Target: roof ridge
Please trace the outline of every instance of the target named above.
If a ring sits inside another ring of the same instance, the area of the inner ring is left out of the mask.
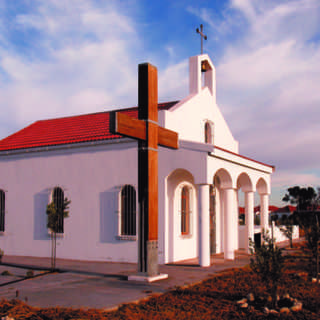
[[[98,112],[47,119],[38,120],[30,124],[16,132],[0,140],[0,151],[31,148],[37,147],[57,145],[90,141],[115,139],[121,136],[110,133],[110,113],[114,111],[123,112],[136,118],[138,117],[138,106],[132,107]],[[166,102],[158,103],[158,110],[168,110],[178,102],[176,101]]]
[[[54,118],[41,119],[34,122],[29,125],[31,125],[38,122],[41,122],[53,120],[66,119],[75,118],[84,116],[95,115],[104,114],[108,114],[115,111],[128,111],[138,109],[138,106],[133,106],[131,107],[127,107],[114,109],[106,111],[99,111],[90,113],[86,113],[73,115],[60,117]],[[175,101],[158,102],[158,108],[163,106],[164,105],[173,104],[168,108],[170,108],[175,104],[179,102],[179,100],[173,100]]]

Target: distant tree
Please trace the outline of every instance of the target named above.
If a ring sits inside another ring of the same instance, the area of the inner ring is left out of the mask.
[[[55,269],[56,265],[56,244],[57,234],[59,231],[59,220],[62,215],[63,219],[68,217],[69,215],[69,205],[71,202],[68,198],[64,198],[63,205],[59,208],[57,208],[54,202],[55,201],[53,201],[47,205],[46,214],[47,212],[47,228],[50,229],[51,233],[52,246],[51,257],[51,270]]]
[[[298,224],[300,228],[304,231],[307,247],[310,253],[311,275],[315,275],[317,268],[317,261],[316,263],[318,241],[320,241],[320,228],[319,224],[320,220],[320,213],[319,209],[320,201],[320,188],[317,188],[317,191],[311,187],[305,188],[301,188],[298,186],[287,189],[288,193],[284,196],[283,201],[289,202],[297,205],[297,209],[292,216],[293,224]]]
[[[307,247],[310,253],[311,276],[317,276],[317,254],[318,243],[320,240],[320,211],[312,211],[308,212],[304,211],[305,212],[299,212],[295,213],[300,227],[304,230],[306,241]]]
[[[293,205],[296,205],[296,209],[297,211],[313,209],[316,203],[318,196],[317,192],[312,187],[302,188],[298,186],[293,186],[295,187],[288,188],[286,193],[282,200],[282,201],[287,202],[288,202]]]
[[[272,298],[273,307],[277,307],[277,299],[278,285],[281,278],[283,274],[283,268],[284,266],[282,252],[280,248],[275,245],[275,240],[271,238],[268,231],[263,233],[263,237],[264,241],[259,248],[250,238],[250,249],[252,256],[250,260],[250,266],[253,271],[259,275],[261,280],[265,285],[268,291]]]
[[[273,214],[271,218],[271,221],[274,221],[276,224],[279,218],[278,214]]]

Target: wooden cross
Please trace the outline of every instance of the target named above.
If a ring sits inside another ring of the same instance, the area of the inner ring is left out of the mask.
[[[148,63],[139,64],[138,85],[138,120],[120,112],[112,112],[110,118],[110,131],[116,134],[120,134],[131,138],[138,139],[138,184],[139,214],[139,230],[138,234],[139,248],[138,271],[149,276],[154,276],[158,274],[158,145],[174,149],[178,149],[178,133],[158,126],[158,104],[157,81],[157,68]]]
[[[200,34],[201,40],[201,54],[203,54],[203,39],[206,40],[207,40],[207,36],[203,33],[203,26],[204,25],[200,24],[200,31],[198,27],[196,30],[196,32]]]

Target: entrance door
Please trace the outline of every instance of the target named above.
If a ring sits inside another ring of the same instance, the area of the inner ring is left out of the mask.
[[[210,185],[210,203],[209,207],[210,213],[210,254],[215,254],[216,252],[216,221],[215,202],[215,189],[213,185]]]

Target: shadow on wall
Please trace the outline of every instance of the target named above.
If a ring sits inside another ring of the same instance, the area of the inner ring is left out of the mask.
[[[116,239],[118,227],[117,222],[118,224],[118,204],[117,206],[118,200],[118,195],[119,191],[116,187],[112,189],[107,191],[101,192],[99,196],[100,206],[100,234],[99,238],[101,243],[116,243],[119,241]]]
[[[50,240],[50,237],[48,236],[47,221],[46,209],[49,202],[49,198],[50,190],[46,189],[34,195],[34,240]]]

